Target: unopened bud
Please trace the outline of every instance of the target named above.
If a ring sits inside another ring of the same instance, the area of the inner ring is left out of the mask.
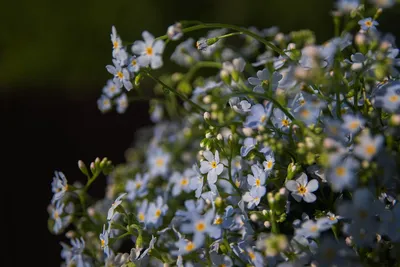
[[[211,116],[212,115],[208,112],[204,112],[203,116],[204,120],[210,120]]]
[[[215,202],[216,207],[220,207],[222,203],[222,198],[220,197],[216,197]]]
[[[169,39],[174,40],[174,41],[180,39],[183,35],[182,28],[182,24],[180,23],[176,23],[168,27],[167,31],[167,35]]]
[[[210,104],[212,100],[212,97],[209,95],[205,96],[203,99],[203,103],[208,104]]]
[[[93,174],[96,170],[95,163],[93,162],[91,162],[90,167],[90,168]]]
[[[253,131],[252,128],[246,127],[242,129],[244,135],[248,137],[252,135]]]
[[[78,162],[78,166],[82,173],[87,176],[89,175],[88,170],[85,164],[82,160],[79,160]]]
[[[219,141],[223,140],[223,138],[222,134],[219,133],[217,136],[217,140],[221,140]]]
[[[258,218],[257,214],[254,213],[250,215],[250,219],[254,222],[255,222],[259,219]]]
[[[396,114],[394,115],[392,115],[390,119],[391,124],[395,126],[399,126],[400,124],[400,115]]]
[[[265,221],[264,224],[264,225],[266,228],[270,228],[271,227],[271,223],[269,221]]]
[[[207,132],[205,136],[207,138],[211,138],[213,135],[209,132]]]

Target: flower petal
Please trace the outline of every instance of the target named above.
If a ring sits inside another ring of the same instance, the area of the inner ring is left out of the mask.
[[[163,64],[162,57],[158,55],[154,55],[153,57],[152,55],[151,62],[151,67],[152,69],[156,69],[160,68]]]
[[[214,160],[214,156],[213,156],[212,152],[211,152],[208,150],[207,150],[203,152],[203,155],[206,160],[210,162],[212,162]]]
[[[162,54],[164,50],[164,48],[165,46],[163,41],[162,40],[159,40],[155,41],[155,42],[153,46],[153,52],[157,54]]]
[[[257,85],[261,84],[261,80],[257,78],[253,77],[249,77],[248,80],[248,82],[252,85]]]
[[[294,199],[298,202],[300,202],[302,200],[303,196],[295,192],[294,192],[291,194]]]
[[[311,180],[307,185],[307,187],[306,187],[308,192],[313,192],[317,190],[319,186],[319,184],[317,180],[315,179]]]
[[[305,202],[310,203],[314,202],[316,200],[316,196],[312,193],[308,192],[303,196],[303,198]]]
[[[304,173],[302,173],[298,179],[295,180],[301,185],[305,187],[306,187],[308,180],[308,178],[306,174]]]
[[[208,173],[212,168],[209,162],[207,161],[203,161],[199,164],[201,165],[200,168],[200,172],[203,174]]]
[[[293,180],[289,180],[286,184],[285,186],[288,190],[292,192],[296,192],[297,190],[298,184],[297,182]]]
[[[147,31],[143,31],[142,34],[142,36],[147,46],[151,46],[152,45],[154,40],[154,36]]]
[[[134,54],[140,55],[144,53],[145,51],[146,46],[144,42],[139,40],[140,41],[135,41],[132,46],[131,49]]]

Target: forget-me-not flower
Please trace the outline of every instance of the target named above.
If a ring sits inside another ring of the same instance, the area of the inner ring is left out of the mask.
[[[143,67],[147,67],[150,65],[151,69],[156,69],[160,68],[163,64],[162,58],[162,54],[164,50],[164,42],[161,40],[155,40],[154,36],[145,30],[142,35],[144,41],[139,40],[134,42],[132,46],[132,52],[137,55],[139,55],[138,60],[139,65]]]
[[[316,197],[312,192],[316,191],[319,187],[318,182],[315,178],[310,181],[308,181],[308,176],[304,173],[302,173],[299,178],[295,181],[293,180],[289,180],[285,185],[288,190],[292,192],[291,194],[296,201],[299,202],[303,199],[305,202],[310,203],[314,202],[316,199]]]

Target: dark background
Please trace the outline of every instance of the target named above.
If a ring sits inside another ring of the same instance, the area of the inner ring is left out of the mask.
[[[156,36],[165,34],[167,27],[179,20],[199,20],[207,22],[220,22],[264,28],[276,25],[284,32],[308,28],[316,32],[318,42],[324,42],[333,35],[333,27],[330,12],[334,2],[317,0],[273,0],[269,1],[217,0],[186,1],[126,0],[112,1],[90,0],[84,1],[24,0],[20,1],[9,1],[1,7],[0,22],[0,88],[1,110],[5,123],[2,133],[5,148],[3,164],[5,170],[3,192],[8,199],[3,205],[8,207],[11,202],[11,213],[3,212],[2,219],[12,226],[6,228],[7,244],[11,244],[12,266],[34,265],[47,266],[59,266],[60,250],[59,242],[62,238],[51,235],[47,230],[47,207],[51,198],[51,183],[54,170],[63,171],[69,181],[84,180],[77,167],[77,161],[81,159],[88,163],[96,157],[106,156],[116,163],[124,162],[124,152],[132,142],[135,131],[142,126],[149,124],[147,103],[134,103],[123,116],[113,112],[103,115],[98,111],[96,101],[109,76],[104,66],[111,63],[111,44],[110,39],[111,26],[115,25],[123,40],[129,42],[139,39],[143,30],[148,30]],[[396,33],[400,11],[398,7],[383,14],[380,29]],[[103,197],[106,178],[102,177],[95,183],[91,192],[98,197]]]

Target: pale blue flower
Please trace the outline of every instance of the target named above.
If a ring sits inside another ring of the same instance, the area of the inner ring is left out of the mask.
[[[164,112],[163,106],[160,104],[158,103],[153,106],[150,116],[150,118],[152,122],[156,123],[160,122],[163,118]]]
[[[105,262],[105,267],[124,267],[129,261],[129,254],[127,253],[119,253],[116,255],[113,254],[108,257]]]
[[[310,104],[306,103],[300,107],[294,114],[295,117],[301,121],[302,121],[308,126],[316,123],[319,117],[321,110],[322,109],[316,108]]]
[[[243,157],[247,156],[249,152],[255,148],[257,143],[256,139],[251,137],[248,137],[244,139],[242,147],[240,149],[240,155]]]
[[[57,206],[53,207],[52,214],[52,218],[54,219],[54,223],[53,230],[55,233],[59,233],[62,228],[64,228],[65,224],[65,217],[62,217],[64,212],[64,204],[59,201],[57,201],[55,205]]]
[[[194,170],[193,175],[190,180],[190,184],[189,186],[191,190],[195,190],[195,194],[196,198],[200,198],[202,192],[204,181],[203,175],[201,174],[199,169],[197,165],[195,164],[194,164],[192,169]]]
[[[361,135],[357,138],[359,138],[359,142],[358,143],[354,148],[354,154],[358,156],[360,158],[369,161],[377,154],[382,147],[384,139],[385,138],[381,135],[377,135],[373,138],[370,133],[366,131],[365,131],[361,133]]]
[[[72,255],[71,262],[73,262],[75,267],[91,267],[92,265],[91,263],[86,256],[83,255],[83,252],[85,248],[85,242],[83,238],[82,237],[78,239],[78,238],[71,239],[71,243],[72,247],[71,249]]]
[[[119,80],[108,80],[106,85],[103,88],[102,92],[109,98],[111,98],[117,95],[121,92],[122,85]]]
[[[148,210],[148,200],[146,199],[144,199],[141,203],[139,207],[138,206],[137,217],[138,221],[142,223],[147,224],[148,220],[147,212]]]
[[[288,190],[292,192],[291,194],[296,201],[299,202],[303,199],[305,202],[310,203],[314,202],[316,200],[316,196],[311,192],[313,192],[317,190],[319,186],[318,181],[314,179],[308,182],[308,178],[306,174],[302,173],[296,181],[292,180],[287,181],[285,185],[285,186]]]
[[[359,5],[360,5],[359,0],[339,0],[336,2],[336,6],[338,10],[344,12],[348,13],[352,11],[353,10],[357,9]]]
[[[248,112],[250,112],[251,104],[246,100],[240,100],[240,98],[238,97],[233,97],[229,99],[229,104],[233,110],[241,114],[245,114]]]
[[[331,225],[336,224],[338,221],[339,220],[343,218],[342,216],[336,215],[335,214],[331,212],[327,212],[327,214],[326,215],[329,220],[327,223]]]
[[[123,49],[123,46],[122,41],[120,37],[117,33],[115,26],[112,26],[111,40],[113,47],[112,56],[115,58],[117,58],[118,54],[119,54],[121,49]]]
[[[352,189],[356,185],[357,181],[355,176],[359,166],[359,162],[352,157],[347,157],[343,158],[343,155],[339,154],[333,154],[330,158],[330,166],[327,171],[327,179],[331,186],[333,190],[337,192],[347,188],[348,189]]]
[[[255,129],[259,127],[260,126],[265,126],[267,122],[270,117],[272,110],[272,104],[270,101],[265,107],[261,104],[257,104],[251,107],[251,115],[247,116],[246,120],[244,124],[245,127],[249,127]]]
[[[148,156],[147,159],[147,165],[149,169],[150,176],[152,177],[159,176],[166,176],[169,170],[170,154],[165,152],[160,148],[156,148],[156,149],[150,151]]]
[[[198,215],[198,214],[202,213],[205,204],[203,199],[201,198],[200,198],[196,201],[191,199],[184,202],[184,205],[186,209],[186,211],[182,210],[178,210],[176,213],[176,216],[180,216],[183,217],[184,220],[189,220],[194,216]]]
[[[263,193],[261,190],[250,190],[250,191],[245,193],[242,197],[243,201],[248,203],[247,206],[248,209],[253,209],[254,207],[259,205],[261,198],[263,195],[260,194]],[[265,192],[264,193],[265,195]]]
[[[127,95],[124,93],[115,99],[115,101],[117,106],[116,111],[121,114],[125,112],[128,107],[129,102],[128,101]]]
[[[161,40],[155,40],[154,36],[145,30],[142,35],[144,41],[135,41],[132,47],[132,52],[137,55],[139,55],[138,62],[141,67],[147,67],[150,65],[151,69],[156,69],[160,68],[163,64],[162,58],[162,54],[164,50],[164,42]]]
[[[395,0],[369,0],[369,2],[370,2],[376,6],[378,8],[388,8],[394,6],[396,2]]]
[[[215,252],[211,252],[213,253],[210,253],[211,263],[212,261],[213,266],[225,267],[229,267],[233,266],[233,262],[232,261],[227,255],[219,254]]]
[[[214,157],[213,153],[207,150],[208,151],[204,151],[203,155],[205,159],[201,162],[200,171],[203,175],[207,173],[207,182],[212,192],[216,193],[217,189],[215,185],[217,178],[222,172],[224,168],[222,164],[220,162],[219,153],[216,149]]]
[[[356,115],[346,114],[342,116],[343,120],[343,128],[353,134],[357,133],[364,125],[365,123],[365,119],[363,119],[360,115]]]
[[[68,184],[67,180],[65,176],[62,172],[55,171],[54,173],[55,175],[53,178],[52,187],[52,191],[54,194],[52,199],[52,203],[54,203],[57,201],[61,200],[64,196],[68,189]]]
[[[319,237],[320,233],[326,230],[331,228],[331,224],[329,224],[329,219],[325,217],[324,217],[317,219],[317,221],[309,220],[308,220],[301,225],[301,228],[297,229],[296,230],[296,235],[301,235],[307,238],[315,238]]]
[[[385,111],[393,113],[400,114],[400,81],[391,81],[377,88],[374,98],[374,106],[380,108],[384,109]]]
[[[164,199],[160,196],[158,196],[156,202],[154,203],[155,202],[150,203],[149,208],[147,213],[148,219],[148,224],[156,228],[157,228],[162,224],[163,218],[168,210],[168,208],[167,204],[164,204]]]
[[[110,110],[112,106],[111,105],[111,99],[104,95],[102,95],[97,101],[98,109],[103,113],[104,113]]]
[[[376,26],[380,24],[379,23],[371,18],[369,17],[364,19],[363,19],[359,21],[358,22],[362,30],[367,31],[370,29],[372,30],[376,30]]]
[[[137,197],[142,197],[146,195],[148,191],[147,190],[147,185],[149,181],[149,174],[144,172],[143,177],[140,173],[136,173],[135,180],[129,179],[126,184],[125,189],[127,193],[127,198],[131,201],[135,199]]]
[[[219,238],[221,235],[221,228],[213,224],[214,212],[215,211],[211,210],[204,215],[193,216],[190,223],[186,223],[181,225],[181,231],[188,234],[193,232],[193,243],[198,244],[202,244],[198,246],[201,246],[204,244],[205,236],[206,234],[213,238]]]
[[[207,80],[203,86],[198,86],[194,89],[193,93],[193,97],[196,97],[200,95],[205,95],[206,93],[207,92],[215,88],[217,88],[221,86],[222,84],[222,82],[216,82],[212,80]]]
[[[190,178],[194,176],[195,174],[193,170],[191,169],[186,169],[183,174],[182,174],[178,172],[174,172],[171,177],[170,180],[174,185],[172,189],[172,196],[176,196],[180,195],[182,191],[186,192],[187,193],[191,191],[190,184]]]
[[[112,80],[116,83],[119,82],[123,84],[126,89],[126,90],[130,91],[133,87],[133,86],[130,80],[131,78],[131,76],[128,70],[128,69],[121,67],[116,60],[113,60],[114,67],[113,65],[107,65],[106,68],[109,73],[114,75],[114,79]]]
[[[108,211],[107,216],[107,220],[111,220],[114,216],[115,210],[122,202],[122,198],[128,193],[124,193],[120,195],[112,204]]]
[[[255,92],[260,93],[264,93],[266,88],[267,89],[272,88],[270,89],[274,91],[277,89],[279,82],[282,78],[281,74],[277,72],[273,72],[271,76],[270,72],[265,67],[263,70],[257,71],[257,78],[253,77],[248,78],[248,81],[250,84],[255,86],[253,90]]]
[[[247,177],[247,181],[250,186],[251,186],[251,190],[255,190],[257,191],[257,195],[262,196],[264,196],[266,192],[266,187],[264,186],[266,181],[267,174],[256,164],[255,164],[251,166],[251,168],[253,175],[249,174]]]
[[[264,163],[263,161],[264,171],[268,173],[270,173],[271,172],[273,168],[275,163],[275,159],[273,151],[272,150],[267,154],[266,155]]]
[[[273,111],[273,115],[271,119],[275,127],[284,131],[290,130],[289,129],[291,123],[291,119],[281,110],[277,108],[276,107]]]
[[[234,221],[233,217],[234,213],[234,208],[230,205],[226,207],[225,210],[224,214],[222,218],[222,228],[225,229],[232,229],[230,228],[234,225]]]
[[[198,248],[202,246],[202,244],[200,243],[196,243],[189,240],[188,239],[180,238],[175,244],[175,245],[178,249],[178,251],[173,253],[181,256],[188,254],[192,252]]]
[[[102,248],[104,253],[107,259],[110,255],[110,251],[109,244],[108,245],[109,240],[110,226],[106,231],[106,227],[107,226],[103,225],[103,230],[101,234],[99,236],[101,248]]]
[[[135,73],[139,71],[140,69],[140,67],[136,56],[132,56],[131,58],[130,56],[129,62],[128,69],[131,73]]]
[[[180,23],[176,23],[174,24],[169,26],[167,30],[167,35],[169,39],[175,41],[181,39],[183,35],[182,28],[182,24]]]

